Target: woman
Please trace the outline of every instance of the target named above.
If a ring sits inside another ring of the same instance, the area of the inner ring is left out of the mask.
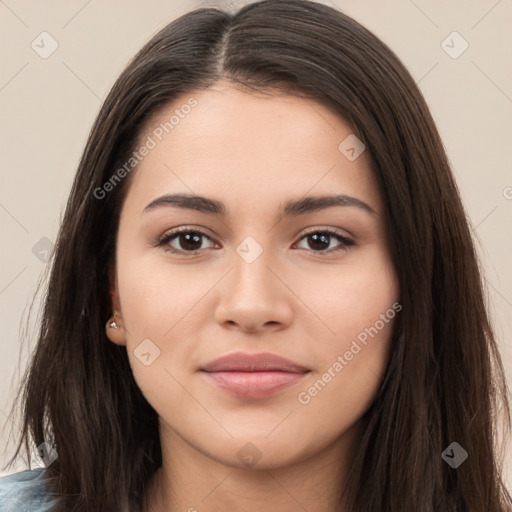
[[[233,14],[203,8],[179,18],[159,32],[137,55],[115,83],[93,127],[77,173],[57,243],[39,339],[21,397],[24,408],[23,434],[14,458],[32,438],[47,468],[5,477],[0,487],[9,511],[22,502],[29,510],[253,511],[392,512],[505,511],[512,501],[502,481],[494,435],[495,413],[500,404],[510,428],[510,412],[502,365],[485,307],[476,256],[460,197],[432,117],[415,83],[393,52],[354,20],[326,6],[301,0],[268,0],[252,4]],[[28,491],[37,503],[30,509]]]

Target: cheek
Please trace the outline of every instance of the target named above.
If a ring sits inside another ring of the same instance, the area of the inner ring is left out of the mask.
[[[194,305],[207,289],[205,284],[201,284],[179,269],[163,264],[157,265],[148,258],[131,254],[120,247],[117,269],[118,288],[124,325],[126,330],[126,347],[134,378],[145,397],[153,404],[160,396],[173,397],[180,397],[179,386],[171,376],[176,372],[171,363],[173,360],[184,361],[190,360],[189,352],[194,345],[186,342],[191,337],[183,335],[183,328],[187,326],[193,318]],[[172,353],[167,347],[172,339]],[[178,369],[184,371],[183,365],[178,365]],[[174,375],[181,381],[181,375]],[[178,331],[181,336],[175,336]]]
[[[336,268],[315,273],[315,279],[295,280],[303,286],[301,292],[314,312],[318,312],[318,316],[323,322],[321,339],[334,350],[347,350],[351,341],[366,329],[372,327],[378,321],[379,338],[384,339],[389,335],[390,325],[397,313],[393,310],[384,318],[384,325],[380,320],[380,316],[385,314],[399,298],[399,288],[397,276],[389,256],[378,245],[363,252],[359,253]]]
[[[314,417],[321,415],[325,420],[325,425],[344,430],[360,418],[371,404],[380,386],[389,357],[392,328],[401,309],[399,302],[399,289],[396,275],[391,265],[381,263],[374,266],[375,272],[367,272],[363,267],[359,271],[354,267],[351,273],[340,277],[338,289],[322,297],[318,296],[317,306],[323,305],[324,311],[329,312],[329,326],[335,334],[327,333],[319,340],[322,350],[316,350],[318,364],[317,370],[310,380],[297,394],[297,401]]]
[[[218,280],[218,276],[203,272],[199,275],[191,266],[171,264],[161,258],[141,257],[127,257],[118,262],[118,279],[119,293],[122,300],[122,313],[132,338],[143,336],[152,336],[161,339],[172,336],[174,328],[182,331],[184,327],[192,322],[193,317],[197,303],[215,284]]]

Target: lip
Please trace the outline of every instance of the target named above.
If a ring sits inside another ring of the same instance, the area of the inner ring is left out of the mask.
[[[245,372],[253,372],[278,371],[294,373],[304,373],[311,370],[297,363],[277,355],[270,353],[247,354],[247,353],[238,352],[223,356],[201,367],[200,370],[208,372],[228,372],[232,371]]]
[[[238,352],[221,357],[203,366],[200,370],[209,381],[221,389],[239,397],[250,398],[265,398],[296,384],[302,380],[311,370],[297,363],[271,353],[247,354]]]

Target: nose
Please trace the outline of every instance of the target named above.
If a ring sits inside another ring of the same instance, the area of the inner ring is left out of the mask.
[[[254,262],[249,263],[237,254],[234,255],[233,268],[222,282],[219,289],[220,296],[215,315],[216,321],[225,327],[249,332],[282,330],[291,323],[293,314],[293,294],[290,290],[286,273],[280,272],[279,267],[267,257],[268,252],[264,251]]]

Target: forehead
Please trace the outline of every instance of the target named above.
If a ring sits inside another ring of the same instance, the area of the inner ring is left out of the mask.
[[[225,196],[232,195],[234,199],[268,203],[274,198],[281,200],[283,195],[291,197],[314,193],[341,193],[361,195],[378,207],[379,197],[372,171],[369,156],[364,152],[352,162],[340,151],[340,143],[354,136],[353,129],[342,118],[315,101],[281,93],[265,94],[241,90],[226,82],[220,82],[211,87],[181,95],[147,122],[140,134],[140,144],[151,139],[152,148],[137,166],[128,196],[147,203],[157,195],[170,192],[205,194],[213,192]]]

